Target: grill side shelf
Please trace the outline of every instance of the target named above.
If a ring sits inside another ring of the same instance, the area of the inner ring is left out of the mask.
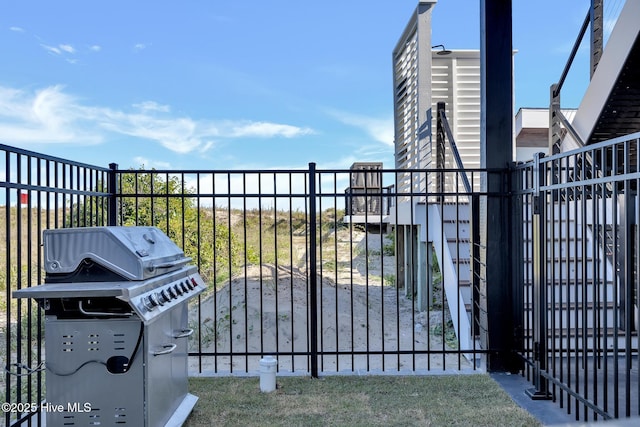
[[[59,298],[107,297],[118,297],[124,295],[126,286],[131,286],[130,282],[117,283],[109,282],[86,282],[82,283],[53,283],[25,288],[13,291],[12,298],[32,298],[36,299]]]

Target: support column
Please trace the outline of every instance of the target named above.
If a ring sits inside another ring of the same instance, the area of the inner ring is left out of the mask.
[[[511,271],[510,206],[508,196],[508,168],[513,160],[513,59],[512,36],[512,0],[481,0],[481,168],[499,169],[506,172],[486,174],[481,181],[481,188],[487,195],[481,198],[480,217],[481,244],[484,269],[480,286],[481,344],[489,350],[487,367],[489,371],[516,370],[517,363],[514,351],[514,314],[512,297],[513,293]]]

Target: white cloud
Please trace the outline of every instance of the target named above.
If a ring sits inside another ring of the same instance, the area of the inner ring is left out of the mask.
[[[148,111],[167,112],[167,114],[170,110],[170,107],[168,105],[164,105],[157,103],[153,101],[146,101],[132,105],[136,108],[137,108],[142,111]]]
[[[11,30],[11,31],[24,33],[26,31],[22,28],[17,26],[12,26],[8,28]]]
[[[52,53],[57,55],[61,55],[62,53],[62,51],[57,47],[44,44],[41,44],[41,48],[42,46],[47,52]]]
[[[70,45],[66,44],[60,44],[59,47],[60,50],[65,52],[73,54],[76,51],[74,47]]]
[[[391,116],[385,118],[371,117],[357,114],[334,110],[329,110],[328,113],[339,121],[347,125],[355,127],[362,130],[375,140],[393,147],[394,133],[393,117]]]
[[[133,48],[135,52],[141,51],[147,48],[147,44],[143,43],[136,43]]]
[[[152,168],[155,169],[171,169],[171,164],[168,162],[153,160],[144,157],[138,156],[134,157],[133,161],[136,165],[136,167],[143,167],[146,169]]]
[[[40,90],[35,93],[30,93],[8,88],[0,87],[0,132],[7,143],[35,143],[40,142],[51,143],[68,142],[76,140],[81,141],[85,144],[95,144],[102,140],[101,136],[92,132],[87,132],[79,121],[82,117],[82,111],[78,108],[74,98],[62,92],[62,88],[58,85]]]
[[[114,132],[138,138],[154,141],[166,148],[177,153],[187,153],[198,149],[205,141],[206,135],[200,135],[197,131],[197,126],[196,122],[189,118],[159,118],[146,114],[129,114],[122,112],[104,109],[103,111],[103,119],[101,125],[104,129]]]
[[[89,47],[89,49],[90,51],[97,52],[101,51],[102,47],[99,45],[93,45]]]
[[[66,44],[60,44],[57,46],[53,46],[41,43],[41,47],[49,53],[57,56],[64,57],[67,62],[73,64],[79,63],[77,59],[73,57],[68,57],[76,54],[76,49],[72,45]]]
[[[282,136],[287,138],[291,138],[301,136],[312,134],[314,132],[309,128],[302,128],[294,126],[267,122],[245,122],[243,123],[232,124],[229,135],[231,137],[249,137],[268,138],[276,136]]]
[[[0,86],[0,133],[5,143],[64,143],[82,145],[94,144],[107,141],[112,133],[154,142],[176,153],[205,152],[214,147],[216,142],[224,139],[251,138],[291,138],[311,134],[313,130],[290,125],[267,122],[242,121],[238,122],[228,121],[197,120],[189,117],[175,117],[170,115],[171,107],[151,101],[142,102],[134,105],[136,112],[130,112],[101,107],[85,105],[76,98],[64,92],[62,86],[52,86],[33,92],[29,92]]]

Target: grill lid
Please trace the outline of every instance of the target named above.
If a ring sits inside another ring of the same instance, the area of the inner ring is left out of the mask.
[[[68,275],[79,269],[87,259],[129,280],[143,280],[176,270],[191,262],[190,258],[161,231],[157,227],[134,226],[126,227],[111,226],[105,227],[72,228],[49,230],[43,230],[45,271],[49,275]]]

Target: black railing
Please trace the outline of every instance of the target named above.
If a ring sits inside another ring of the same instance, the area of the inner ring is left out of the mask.
[[[640,269],[637,252],[640,235],[638,231],[638,160],[630,156],[638,149],[640,133],[593,145],[570,152],[547,157],[539,156],[533,162],[522,165],[515,170],[522,185],[516,196],[522,198],[522,212],[524,228],[525,270],[523,275],[524,333],[523,359],[528,363],[527,374],[532,375],[534,386],[532,396],[555,399],[579,420],[589,421],[640,414],[639,402],[634,391],[638,389],[638,340],[637,323],[639,302],[637,273]],[[598,158],[605,152],[618,153],[614,163],[623,167],[613,168],[592,163],[588,166],[579,159],[587,157]]]
[[[590,56],[590,76],[593,76],[601,57],[604,43],[604,19],[603,6],[604,0],[592,0],[591,4],[573,46],[570,54],[558,82],[552,85],[550,91],[550,105],[549,112],[550,122],[549,143],[550,151],[554,154],[561,152],[560,145],[564,137],[563,129],[570,134],[573,140],[580,146],[584,146],[585,142],[575,130],[570,122],[561,110],[561,91],[585,36],[589,27],[591,27]]]
[[[377,188],[359,187],[349,187],[345,189],[345,214],[348,215],[388,215],[392,212],[394,198],[390,196],[394,190],[394,185]]]
[[[460,155],[448,120],[446,114],[446,104],[443,102],[438,102],[437,105],[436,137],[437,141],[436,145],[437,149],[436,158],[437,158],[436,169],[443,170],[447,168],[458,169],[460,177],[455,180],[456,184],[461,183],[465,192],[471,194],[472,190],[470,182]],[[440,175],[437,181],[437,187],[440,192],[444,191],[445,185],[445,180]],[[450,153],[450,157],[446,155]],[[451,158],[453,160],[446,161]]]
[[[446,170],[446,168],[454,168],[458,170],[457,174],[437,175],[436,185],[439,191],[443,191],[447,188],[454,188],[468,197],[457,197],[453,200],[456,204],[469,203],[471,215],[468,224],[464,221],[455,220],[456,227],[455,240],[460,241],[461,230],[470,225],[468,241],[470,245],[469,261],[470,265],[471,299],[469,303],[473,305],[472,315],[471,335],[475,338],[479,337],[481,332],[481,321],[480,317],[482,312],[481,301],[481,287],[484,280],[483,270],[484,264],[481,254],[485,248],[482,242],[482,237],[480,233],[480,194],[474,194],[473,188],[480,189],[480,183],[476,181],[474,188],[466,170],[456,144],[446,112],[446,104],[438,101],[437,105],[436,128],[436,169]],[[444,203],[446,199],[442,198],[439,202]]]
[[[212,287],[193,312],[193,327],[198,331],[190,345],[194,370],[218,373],[251,372],[257,370],[259,358],[265,354],[278,354],[281,369],[299,372],[365,371],[438,369],[445,366],[474,369],[474,362],[468,362],[463,355],[482,354],[480,349],[462,347],[451,322],[427,319],[425,309],[413,308],[414,294],[406,291],[397,269],[400,256],[411,256],[411,250],[401,246],[393,218],[415,215],[412,210],[391,201],[392,208],[377,213],[365,211],[366,224],[379,227],[361,227],[346,214],[345,197],[338,184],[350,180],[351,170],[319,170],[312,166],[307,170],[271,171],[117,171],[119,183],[120,224],[158,225],[197,262],[202,276]],[[399,198],[424,199],[424,193],[396,194],[390,187],[383,193],[367,193],[369,198],[382,197],[394,201]],[[443,288],[436,295],[438,312],[448,312]],[[386,181],[393,182],[402,171],[380,170]],[[426,227],[428,220],[424,211],[421,217],[413,217],[410,225]],[[416,171],[410,173],[430,175],[434,171]],[[437,347],[426,336],[440,340]],[[478,180],[482,171],[471,171]],[[413,342],[419,337],[426,339],[421,343]]]
[[[432,182],[439,174],[457,184],[434,192],[385,192],[394,202],[389,213],[390,229],[369,230],[345,221],[344,183],[349,182],[351,171],[318,169],[234,171],[119,170],[116,166],[100,168],[0,145],[6,171],[0,182],[0,209],[6,249],[2,254],[3,361],[3,402],[38,404],[44,399],[42,312],[35,303],[10,299],[13,290],[42,283],[41,231],[48,228],[106,225],[156,225],[164,231],[195,260],[210,289],[191,308],[191,324],[196,330],[190,342],[190,371],[218,374],[257,372],[258,361],[264,354],[276,354],[280,370],[313,375],[332,372],[427,372],[437,370],[474,370],[493,349],[481,347],[476,339],[483,308],[475,302],[481,289],[459,278],[467,267],[479,282],[489,265],[464,263],[461,248],[467,237],[455,231],[452,237],[436,219],[443,202],[432,205],[429,200],[448,200],[457,223],[468,217],[477,225],[485,214],[472,202],[470,212],[464,214],[469,198],[496,197],[512,199],[513,223],[522,225],[524,237],[510,244],[524,256],[514,279],[515,306],[522,306],[522,317],[515,320],[516,350],[526,364],[525,374],[535,379],[533,395],[553,398],[582,420],[638,414],[637,401],[631,391],[637,388],[638,349],[636,315],[639,304],[637,248],[639,244],[637,188],[640,177],[636,153],[640,134],[516,166],[510,179],[507,170],[380,170],[385,182],[395,183],[407,175],[414,182]],[[432,262],[425,243],[440,240],[443,251],[455,239],[456,265]],[[503,194],[488,194],[476,190],[480,181],[497,178],[505,182]],[[614,156],[599,172],[577,160],[586,156],[602,158]],[[476,254],[482,229],[472,225],[469,251]],[[6,425],[41,412],[30,414],[6,413]],[[455,271],[459,280],[451,288],[443,286]],[[470,195],[462,182],[462,172],[469,178]],[[368,222],[383,221],[382,215],[368,215]],[[463,332],[465,319],[476,324]],[[609,261],[604,247],[612,247]]]
[[[444,229],[433,227],[427,209],[413,209],[425,200],[425,192],[397,194],[395,184],[376,195],[389,201],[385,212],[365,214],[368,223],[382,226],[365,228],[347,220],[343,183],[350,182],[351,170],[317,170],[312,163],[308,169],[236,171],[119,170],[115,164],[103,169],[2,145],[6,173],[0,180],[2,224],[7,251],[2,253],[2,309],[5,316],[2,355],[6,367],[2,378],[3,402],[35,405],[44,400],[43,326],[41,309],[33,302],[11,299],[12,290],[43,283],[41,234],[44,229],[106,225],[155,225],[168,234],[197,264],[210,289],[191,308],[190,322],[196,331],[190,342],[190,371],[220,374],[257,372],[259,359],[267,353],[278,356],[280,370],[315,375],[331,372],[426,372],[436,370],[478,370],[482,356],[489,352],[463,336],[459,324],[469,315],[477,316],[461,296],[469,284],[459,283],[454,296],[442,286],[448,272],[424,269],[433,264],[423,251],[424,241],[446,240]],[[404,174],[426,177],[441,174],[461,175],[453,170],[380,170],[385,182],[395,183]],[[36,411],[25,415],[14,412],[4,414],[7,426],[43,413]],[[433,196],[452,198],[468,196],[448,190]],[[487,171],[468,171],[473,180],[481,180]],[[401,235],[396,224],[401,219],[409,232]],[[417,297],[430,296],[426,305],[418,305]],[[420,273],[400,267],[412,264]]]
[[[0,153],[3,157],[3,175],[0,184],[0,234],[4,237],[5,245],[0,251],[0,290],[0,312],[3,318],[0,334],[3,338],[2,357],[4,371],[0,379],[0,393],[2,402],[17,404],[17,408],[42,401],[44,382],[43,362],[44,358],[42,343],[43,335],[43,314],[39,306],[32,301],[12,300],[11,294],[13,290],[36,285],[43,282],[42,247],[41,235],[44,229],[101,225],[107,225],[110,211],[110,194],[107,188],[111,171],[107,168],[101,168],[16,148],[0,145]],[[4,411],[3,417],[6,426],[23,416],[16,411]],[[41,412],[19,411],[27,413],[25,420],[35,414],[41,423]]]

